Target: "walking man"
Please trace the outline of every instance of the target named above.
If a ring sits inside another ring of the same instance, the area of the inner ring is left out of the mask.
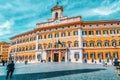
[[[8,79],[10,73],[10,79],[12,79],[12,77],[15,67],[14,68],[15,65],[13,61],[10,62],[12,63],[8,63],[7,67],[7,71],[6,80]]]

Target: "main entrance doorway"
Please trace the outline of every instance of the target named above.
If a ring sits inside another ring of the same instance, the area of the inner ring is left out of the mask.
[[[54,55],[54,62],[58,62],[59,55],[60,54],[56,53]]]

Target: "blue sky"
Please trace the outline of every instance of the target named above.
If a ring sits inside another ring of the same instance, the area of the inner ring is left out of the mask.
[[[32,30],[36,27],[36,23],[40,22],[44,22],[51,18],[51,8],[56,5],[56,0],[0,0],[0,41],[5,41],[10,42],[9,38],[13,36],[27,31]],[[85,21],[90,21],[107,20],[120,20],[120,0],[57,0],[59,1],[59,5],[63,6],[64,9],[63,16],[73,17],[76,16],[82,16],[82,20]]]

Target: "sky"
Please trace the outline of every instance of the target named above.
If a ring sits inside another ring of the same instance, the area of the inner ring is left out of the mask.
[[[57,0],[0,0],[0,42],[3,41],[10,42],[10,40],[9,38],[16,35],[32,30],[36,27],[36,23],[46,22],[47,20],[51,18],[51,8],[55,6]],[[120,0],[58,0],[59,4],[59,5],[63,6],[64,11],[63,12],[63,16],[72,17],[78,16],[82,16],[82,20],[85,21],[91,21],[108,20],[120,20]]]

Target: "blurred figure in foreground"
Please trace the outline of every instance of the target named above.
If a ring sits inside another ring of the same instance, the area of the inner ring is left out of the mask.
[[[7,71],[6,80],[8,79],[10,73],[10,79],[12,79],[12,76],[15,68],[14,65],[15,67],[14,61],[10,61],[12,62],[8,63],[7,67]]]

